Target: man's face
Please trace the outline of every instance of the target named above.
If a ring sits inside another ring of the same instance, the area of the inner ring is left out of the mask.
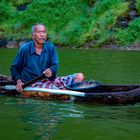
[[[45,42],[46,38],[46,30],[44,26],[42,25],[36,25],[34,33],[32,35],[33,38],[36,43],[43,44]]]

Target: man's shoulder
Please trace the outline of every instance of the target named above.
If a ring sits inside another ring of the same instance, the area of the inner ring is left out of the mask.
[[[29,41],[27,42],[26,42],[20,46],[20,48],[27,47],[31,45],[33,41]]]
[[[53,43],[49,41],[45,41],[45,43],[47,46],[54,47],[54,44]]]
[[[49,41],[45,41],[46,47],[49,51],[50,50],[55,49],[55,45],[51,42]]]
[[[27,50],[31,47],[28,46],[31,46],[33,42],[31,41],[29,41],[25,43],[20,46],[20,50]]]

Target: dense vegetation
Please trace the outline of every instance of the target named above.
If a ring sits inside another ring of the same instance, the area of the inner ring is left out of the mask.
[[[49,37],[53,42],[62,46],[74,46],[78,47],[83,46],[88,43],[88,47],[97,47],[105,44],[112,43],[119,45],[129,45],[133,43],[138,41],[140,38],[139,29],[140,31],[140,16],[134,19],[129,21],[128,27],[123,28],[118,25],[118,18],[121,16],[127,16],[128,14],[130,2],[131,0],[15,0],[1,0],[0,5],[0,20],[1,18],[0,26],[0,38],[14,39],[21,40],[30,38],[31,34],[30,30],[32,25],[36,23],[44,23],[47,27]],[[140,0],[136,0],[135,5],[137,12],[140,13]],[[17,9],[21,6],[28,6],[23,10]]]

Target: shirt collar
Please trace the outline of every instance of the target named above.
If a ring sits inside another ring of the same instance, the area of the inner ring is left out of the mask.
[[[30,52],[32,56],[36,51],[35,50],[34,44],[34,41],[31,41],[31,47]],[[47,52],[47,42],[45,41],[43,45],[43,49],[42,52]]]

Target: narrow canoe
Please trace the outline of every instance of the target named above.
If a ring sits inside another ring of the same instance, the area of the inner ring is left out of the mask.
[[[104,85],[101,84],[93,88],[85,88],[75,89],[73,85],[67,86],[68,90],[60,90],[58,93],[58,90],[54,91],[52,89],[52,94],[50,89],[45,91],[39,89],[31,90],[30,87],[25,88],[25,92],[24,92],[21,94],[20,94],[14,90],[6,90],[5,88],[1,88],[8,85],[12,85],[16,84],[12,81],[10,77],[4,75],[0,75],[0,94],[3,95],[18,97],[22,97],[33,98],[41,99],[60,100],[69,100],[73,99],[74,102],[87,103],[96,104],[94,103],[109,104],[133,104],[139,102],[140,102],[140,84],[119,85],[103,84]],[[71,98],[71,96],[74,96],[74,98]]]

